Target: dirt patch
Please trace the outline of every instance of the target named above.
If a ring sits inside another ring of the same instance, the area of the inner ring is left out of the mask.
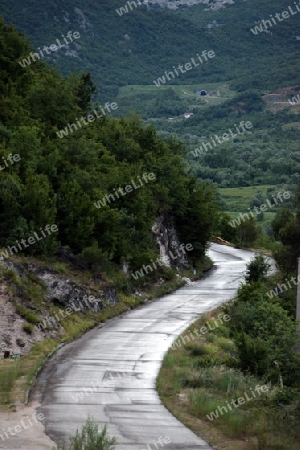
[[[40,413],[36,409],[39,405],[36,403],[30,406],[22,407],[17,412],[7,412],[9,413],[0,412],[0,449],[13,450],[13,449],[24,450],[49,450],[56,449],[56,444],[45,434],[43,422],[40,422],[36,416]],[[38,418],[43,418],[40,414]]]

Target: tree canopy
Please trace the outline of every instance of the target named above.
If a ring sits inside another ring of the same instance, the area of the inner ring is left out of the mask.
[[[218,208],[215,198],[215,190],[187,173],[184,161],[184,146],[172,138],[161,140],[152,126],[143,126],[142,121],[135,115],[115,119],[107,114],[77,129],[70,127],[83,117],[87,117],[98,106],[93,103],[95,87],[89,74],[73,74],[66,78],[40,60],[23,68],[17,63],[32,50],[26,39],[11,26],[0,20],[1,67],[0,86],[3,106],[0,119],[0,158],[7,159],[10,154],[19,155],[20,160],[0,171],[0,245],[4,247],[14,245],[16,241],[30,236],[48,224],[57,224],[58,232],[23,250],[29,254],[40,254],[51,253],[58,245],[69,246],[77,255],[92,247],[117,264],[128,262],[133,267],[150,259],[157,251],[156,243],[151,228],[160,213],[167,213],[175,224],[182,242],[192,244],[194,257],[203,255],[213,227]],[[117,190],[133,184],[137,186],[125,195],[116,195]],[[154,174],[155,179],[140,186],[139,179],[143,181],[143,174]],[[71,131],[61,139],[56,133],[63,129]],[[99,200],[105,203],[99,206]]]

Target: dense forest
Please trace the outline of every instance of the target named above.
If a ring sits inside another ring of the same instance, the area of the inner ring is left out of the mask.
[[[16,241],[32,235],[47,225],[56,224],[59,231],[23,250],[28,254],[45,254],[53,252],[58,246],[67,246],[77,254],[118,265],[126,262],[132,270],[160,255],[151,228],[159,214],[167,214],[176,226],[181,242],[192,244],[193,250],[190,254],[191,259],[203,256],[218,215],[218,207],[214,188],[186,173],[183,146],[171,138],[164,140],[158,138],[153,126],[143,126],[141,120],[134,116],[118,119],[100,114],[102,106],[90,103],[95,89],[89,75],[71,75],[65,79],[41,60],[23,69],[17,62],[31,51],[29,44],[13,27],[1,21],[1,94],[3,99],[1,113],[1,155],[3,160],[8,160],[9,155],[17,155],[18,162],[8,163],[0,175],[0,243],[2,247],[16,245]],[[78,117],[86,117],[98,107],[99,118],[91,123],[87,122],[76,130],[70,126],[78,123]],[[117,190],[135,182],[135,188],[117,196]],[[66,127],[73,132],[60,139],[57,133]],[[104,198],[110,199],[101,206],[98,202]],[[146,183],[145,174],[154,174]]]
[[[8,23],[13,23],[30,38],[35,48],[51,44],[70,30],[80,32],[81,36],[68,50],[77,52],[72,56],[65,50],[48,55],[46,59],[58,66],[64,74],[84,68],[91,72],[99,90],[99,96],[108,100],[110,96],[117,94],[120,86],[139,84],[149,85],[159,76],[174,65],[187,62],[192,57],[204,50],[213,50],[217,56],[208,63],[201,66],[201,70],[191,70],[183,76],[175,78],[171,84],[196,84],[200,82],[208,82],[231,81],[232,89],[242,92],[251,88],[265,91],[288,85],[297,84],[299,63],[295,57],[298,47],[297,35],[298,31],[298,19],[297,15],[279,23],[272,29],[272,33],[261,33],[256,36],[250,31],[255,22],[269,17],[270,13],[280,12],[285,8],[281,0],[269,2],[237,0],[226,8],[208,11],[205,3],[189,7],[182,7],[175,11],[155,6],[143,5],[120,17],[116,11],[123,4],[118,0],[111,0],[108,4],[105,0],[95,1],[66,0],[56,3],[43,0],[38,3],[2,0],[3,15]],[[270,71],[273,66],[276,70]]]
[[[49,254],[59,246],[65,246],[88,260],[106,261],[119,265],[126,263],[134,271],[159,255],[151,228],[159,214],[167,214],[177,229],[181,242],[193,244],[193,250],[190,254],[191,259],[203,256],[209,239],[215,234],[242,245],[251,245],[261,236],[261,230],[252,219],[234,228],[229,224],[230,217],[222,212],[222,198],[216,194],[216,181],[222,186],[259,184],[265,181],[276,184],[286,184],[294,193],[299,174],[296,139],[298,131],[286,130],[282,133],[282,123],[295,115],[284,111],[276,114],[263,112],[260,95],[243,94],[216,107],[212,107],[185,122],[185,130],[193,130],[200,123],[213,134],[220,127],[226,130],[242,116],[244,123],[251,119],[251,132],[234,138],[234,147],[228,142],[196,159],[170,132],[165,138],[158,137],[153,125],[146,125],[134,114],[120,119],[111,117],[112,107],[95,102],[97,89],[89,73],[70,74],[66,79],[41,59],[25,68],[17,63],[34,49],[13,26],[7,25],[2,20],[1,92],[3,97],[1,115],[1,150],[4,167],[0,174],[1,216],[1,247],[7,247],[51,224],[56,224],[59,231],[23,249],[28,254]],[[260,134],[260,148],[250,141],[256,128]],[[142,186],[128,188],[125,195],[115,193],[139,180]],[[242,101],[246,112],[240,116],[233,107]],[[289,215],[293,217],[293,194],[291,201],[283,206],[289,207]],[[289,143],[289,153],[281,147],[282,139]],[[153,182],[142,181],[146,174],[153,174]],[[274,231],[268,223],[269,237],[276,239]],[[259,196],[252,201],[261,204],[264,198]],[[69,132],[62,138],[60,132],[66,128]],[[192,171],[186,168],[186,157],[190,163]],[[19,160],[9,162],[9,155]],[[93,114],[92,122],[84,121]],[[270,148],[270,135],[274,139]],[[197,166],[192,159],[199,161]]]
[[[103,103],[107,101],[118,103],[118,109],[112,112],[115,117],[134,111],[154,125],[162,136],[175,136],[185,144],[187,151],[186,158],[195,175],[223,187],[230,187],[287,183],[291,185],[299,182],[299,157],[297,148],[299,136],[298,109],[291,107],[287,100],[298,92],[298,62],[295,56],[298,51],[298,16],[294,15],[276,24],[268,31],[254,35],[251,31],[256,23],[285,8],[281,0],[266,2],[236,0],[231,6],[211,11],[203,4],[171,10],[153,5],[149,6],[143,5],[120,17],[115,10],[121,6],[119,0],[113,0],[107,4],[102,0],[96,3],[91,0],[84,2],[66,0],[62,3],[30,2],[25,5],[18,1],[12,3],[4,0],[1,5],[6,20],[15,24],[29,37],[36,50],[52,43],[71,30],[80,34],[80,38],[73,41],[68,47],[44,56],[45,60],[59,69],[64,75],[83,69],[91,73],[93,80],[97,87],[96,98]],[[223,133],[241,120],[250,121],[253,125],[251,132],[224,143],[196,158],[190,153],[209,140],[213,134]],[[166,86],[155,87],[153,81],[180,63],[184,64],[204,50],[214,50],[216,56],[208,62],[169,81]],[[290,94],[284,95],[285,108],[276,109],[277,103],[276,98],[266,102],[264,97],[281,88],[293,88]],[[220,91],[220,98],[214,101],[213,94],[204,99],[196,95],[197,90],[208,86],[208,92]],[[195,115],[186,121],[183,117],[184,111],[190,111]]]

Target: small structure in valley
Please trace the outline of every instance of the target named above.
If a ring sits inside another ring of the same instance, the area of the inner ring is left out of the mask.
[[[203,89],[204,90],[198,90],[196,91],[196,95],[201,96],[206,96],[207,95],[207,91]]]

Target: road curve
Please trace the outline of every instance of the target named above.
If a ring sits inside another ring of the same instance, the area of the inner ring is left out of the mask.
[[[46,366],[40,375],[33,397],[41,403],[39,410],[45,415],[46,432],[54,441],[66,440],[83,424],[89,414],[100,424],[107,424],[110,435],[115,436],[117,440],[116,450],[149,450],[161,448],[161,444],[153,444],[161,437],[170,439],[172,443],[164,444],[163,449],[207,450],[212,448],[173,417],[161,403],[155,388],[155,382],[165,353],[176,338],[180,334],[203,313],[233,297],[245,272],[246,265],[253,256],[253,253],[216,244],[212,244],[208,253],[214,262],[214,269],[209,276],[160,299],[146,304],[87,333],[83,337],[59,350]]]

